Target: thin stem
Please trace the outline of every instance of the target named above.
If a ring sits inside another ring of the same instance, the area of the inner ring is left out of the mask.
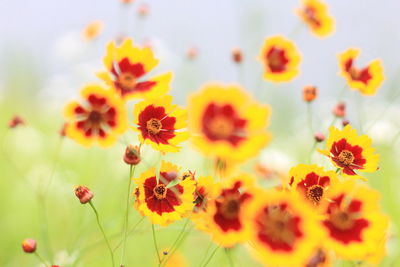
[[[232,258],[231,251],[232,253],[232,249],[228,248],[225,248],[225,252],[227,256],[229,264],[229,266],[234,267],[234,262]]]
[[[210,256],[204,264],[203,267],[206,267],[209,263],[217,251],[219,247],[218,245],[211,254]]]
[[[317,143],[317,141],[314,141],[313,145],[309,153],[308,157],[308,161],[309,165],[311,163],[311,159],[312,155],[315,150]]]
[[[213,242],[214,241],[210,240],[209,244],[204,254],[203,258],[200,262],[199,266],[201,267],[202,266],[204,261],[207,259],[207,254],[208,256],[209,251],[211,248],[213,244]]]
[[[160,264],[161,264],[161,260],[159,250],[157,244],[156,237],[155,233],[154,224],[152,224],[152,229],[153,241],[154,245],[157,255],[159,263]]]
[[[309,131],[310,129],[310,133],[312,136],[314,132],[313,131],[312,113],[312,107],[310,102],[308,102],[307,105],[307,115],[309,116],[307,116]]]
[[[89,203],[93,210],[96,216],[97,223],[103,235],[105,241],[107,245],[111,256],[112,264],[113,267],[115,266],[114,257],[114,255],[110,244],[108,240],[104,230],[100,222],[99,216],[97,211],[92,202],[93,201],[89,201]]]
[[[139,224],[146,218],[144,217],[142,217],[130,230],[127,234],[128,236],[131,235],[134,230],[136,230],[136,227],[140,225]],[[122,245],[123,241],[124,240],[120,240],[120,241],[117,246],[113,249],[114,252]]]
[[[126,209],[125,216],[123,233],[123,245],[121,258],[121,262],[120,267],[121,265],[122,267],[125,256],[126,248],[127,233],[128,229],[129,217],[129,208],[131,187],[132,177],[135,171],[136,165],[130,165],[129,179],[127,191]]]
[[[47,267],[49,267],[49,266],[45,260],[35,251],[34,253],[35,255],[39,260],[39,261]]]

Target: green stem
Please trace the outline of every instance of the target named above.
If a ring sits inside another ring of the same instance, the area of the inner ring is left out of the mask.
[[[93,210],[96,216],[97,223],[103,235],[105,241],[109,250],[112,262],[112,266],[114,267],[115,265],[114,259],[114,255],[110,244],[108,240],[104,230],[100,222],[99,215],[92,201],[89,201],[89,203]]]
[[[339,168],[337,168],[336,171],[337,175],[339,173],[341,169]]]
[[[146,217],[142,217],[130,230],[127,234],[128,236],[131,235],[134,230],[136,230],[136,228],[145,218]],[[120,241],[117,246],[113,249],[114,252],[122,245],[123,241],[124,240],[120,240]]]
[[[185,230],[190,220],[190,218],[188,218],[185,223],[182,229],[177,238],[171,247],[168,252],[168,254],[167,259],[166,257],[164,261],[163,259],[162,265],[165,265],[168,261],[173,255],[179,247],[183,240],[187,234],[185,236]]]
[[[39,260],[39,261],[47,267],[49,267],[49,266],[45,260],[35,251],[34,253],[35,255]]]
[[[210,256],[204,264],[203,267],[206,267],[209,263],[217,251],[219,247],[218,245],[211,254]]]
[[[310,102],[308,102],[307,105],[307,115],[308,125],[310,132],[311,136],[312,136],[314,132],[313,131],[312,114],[312,107]]]
[[[308,161],[309,165],[311,163],[311,159],[312,155],[315,150],[317,143],[317,141],[314,141],[313,145],[309,153],[308,157]]]
[[[204,254],[203,258],[200,262],[199,266],[201,267],[202,266],[204,261],[207,259],[207,254],[208,256],[209,251],[211,248],[213,244],[213,242],[214,241],[210,240],[209,244]]]
[[[135,171],[136,165],[130,165],[129,179],[127,191],[126,208],[124,224],[123,235],[123,245],[121,258],[121,262],[120,266],[122,266],[124,261],[126,249],[127,232],[129,221],[129,208],[131,187],[132,177]]]
[[[152,229],[153,241],[156,252],[158,258],[159,264],[161,264],[161,260],[159,250],[157,244],[156,237],[155,233],[154,224],[152,224]]]
[[[225,252],[227,256],[229,264],[229,266],[234,267],[234,262],[232,258],[231,251],[232,253],[232,249],[228,248],[225,248]]]

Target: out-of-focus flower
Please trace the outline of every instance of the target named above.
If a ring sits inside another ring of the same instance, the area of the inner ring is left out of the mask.
[[[84,39],[89,41],[94,39],[99,36],[102,32],[104,27],[104,23],[101,21],[97,20],[97,21],[90,22],[84,29],[82,33],[82,35]]]
[[[112,90],[107,90],[98,85],[87,85],[81,90],[81,95],[84,100],[82,104],[75,101],[68,104],[65,109],[65,115],[67,122],[66,131],[66,135],[82,145],[88,146],[96,142],[101,146],[106,147],[112,145],[116,140],[116,136],[124,132],[127,127],[127,117],[124,104],[120,98],[114,94]]]
[[[81,204],[85,204],[89,202],[93,197],[94,195],[92,191],[88,188],[84,186],[80,185],[81,186],[76,186],[74,190],[76,196],[79,200]]]
[[[165,95],[170,89],[170,82],[172,78],[172,72],[165,73],[149,79],[143,77],[157,66],[158,62],[150,48],[142,48],[134,45],[132,39],[125,39],[118,48],[114,42],[108,43],[106,55],[103,60],[105,66],[107,71],[97,73],[97,76],[115,89],[118,94],[125,99],[142,98],[153,98]]]
[[[137,14],[142,17],[144,17],[148,15],[150,11],[150,8],[148,4],[144,3],[143,3],[139,5],[137,9]]]
[[[314,101],[317,97],[318,95],[318,91],[316,87],[314,86],[308,85],[303,88],[303,100],[306,102],[310,102]]]
[[[294,43],[290,40],[282,36],[273,36],[266,39],[265,40],[262,48],[259,55],[259,59],[262,63],[264,67],[264,78],[269,81],[276,82],[287,82],[292,80],[298,75],[299,71],[299,67],[301,60],[301,56],[297,48]]]
[[[25,239],[22,243],[22,248],[24,252],[29,253],[34,253],[36,250],[37,245],[35,240],[33,239]]]
[[[189,47],[186,51],[186,57],[191,60],[193,60],[197,58],[199,53],[199,52],[198,48],[193,46],[194,47]]]
[[[136,0],[119,0],[122,2],[120,3],[126,4],[130,4],[134,2]]]
[[[21,117],[17,115],[16,115],[14,116],[13,116],[11,120],[8,123],[9,128],[15,128],[19,126],[25,125],[25,120]]]
[[[336,167],[341,169],[343,175],[362,178],[355,172],[357,170],[361,172],[374,172],[378,169],[379,155],[374,153],[375,149],[371,147],[372,140],[366,135],[358,136],[357,131],[347,124],[342,131],[332,126],[329,130],[329,137],[326,143],[326,150],[319,150],[320,153],[330,158],[332,162]]]
[[[333,249],[339,257],[348,260],[363,260],[368,258],[380,251],[379,245],[385,245],[382,241],[386,239],[386,235],[388,224],[388,218],[381,213],[378,205],[379,201],[379,193],[365,186],[357,186],[354,181],[347,181],[336,185],[329,191],[327,196],[331,201],[323,203],[321,205],[322,210],[326,216],[323,222],[323,226],[329,233],[328,238],[324,242],[327,248]]]
[[[235,162],[244,161],[258,154],[261,148],[265,147],[270,139],[270,134],[265,131],[270,115],[270,107],[258,104],[240,87],[236,85],[206,84],[201,90],[190,97],[188,106],[189,112],[189,120],[193,144],[207,156],[213,156],[226,160],[231,160]]]
[[[334,115],[334,116],[342,118],[342,117],[346,116],[346,104],[343,102],[338,102],[334,107],[332,110],[332,112]]]
[[[208,202],[207,209],[205,216],[205,231],[209,232],[215,242],[224,247],[231,247],[238,243],[245,242],[249,237],[249,226],[244,222],[247,218],[247,206],[251,203],[254,185],[254,179],[247,175],[243,174],[229,180],[225,180],[216,194],[215,200]]]
[[[137,186],[137,198],[135,207],[143,216],[147,216],[153,224],[158,224],[164,226],[182,218],[184,214],[192,210],[194,205],[194,199],[193,195],[195,188],[195,182],[190,179],[180,180],[178,176],[179,171],[178,167],[170,163],[162,161],[159,176],[159,181],[157,181],[156,168],[152,168],[142,173],[140,177],[134,180]]]
[[[264,264],[270,266],[305,266],[306,262],[310,259],[316,250],[321,240],[324,240],[325,233],[317,215],[310,204],[296,194],[284,191],[269,190],[271,191],[258,191],[255,195],[254,199],[247,209],[246,214],[251,231],[251,236],[250,241],[253,245],[253,251],[255,256]]]
[[[319,205],[322,200],[326,200],[326,193],[330,187],[338,183],[338,179],[336,173],[332,171],[325,171],[323,168],[316,165],[310,165],[300,164],[291,169],[289,173],[290,180],[289,181],[289,188],[294,190],[299,193],[303,196],[314,205]]]
[[[140,147],[131,145],[128,145],[126,148],[125,153],[123,159],[126,164],[131,165],[135,165],[139,164],[141,160],[140,153]]]
[[[151,144],[154,149],[164,152],[178,152],[180,148],[179,144],[189,138],[188,132],[181,130],[187,126],[187,111],[184,109],[172,104],[172,96],[165,96],[161,98],[152,100],[145,100],[135,105],[134,110],[134,122],[137,126],[132,129],[139,132],[139,140],[142,144],[144,143]]]
[[[355,48],[351,48],[340,54],[339,53],[338,57],[340,73],[346,80],[349,87],[355,90],[359,90],[361,94],[366,95],[375,95],[378,89],[381,85],[384,79],[383,67],[380,59],[376,59],[368,63],[366,67],[360,69],[354,66],[354,61],[359,56],[360,50]]]
[[[325,140],[325,136],[322,132],[318,132],[314,134],[314,138],[316,142],[323,142]]]
[[[330,35],[334,32],[335,28],[335,21],[333,17],[329,13],[327,5],[323,2],[319,0],[302,0],[302,7],[296,10],[296,12],[299,16],[309,27],[312,33],[321,38],[326,37]]]
[[[242,62],[243,58],[243,54],[241,49],[237,47],[235,48],[233,48],[231,52],[232,58],[232,59],[235,63],[239,63],[238,64]]]
[[[186,259],[181,253],[177,252],[175,252],[168,260],[164,265],[166,267],[185,267],[189,266]],[[165,250],[164,252],[166,252]],[[168,252],[167,253],[168,255]]]

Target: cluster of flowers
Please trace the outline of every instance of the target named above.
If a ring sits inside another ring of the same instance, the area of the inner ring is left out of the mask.
[[[138,133],[139,146],[127,146],[124,161],[131,165],[141,164],[140,148],[146,143],[162,153],[179,152],[181,143],[189,139],[203,155],[214,160],[216,173],[212,176],[198,176],[193,172],[164,161],[133,179],[135,186],[131,192],[135,197],[134,208],[154,224],[165,226],[183,218],[189,218],[199,230],[209,233],[219,246],[231,248],[239,244],[247,244],[256,258],[266,265],[305,266],[316,266],[329,265],[331,259],[361,260],[376,263],[384,256],[388,218],[380,212],[378,192],[352,178],[362,178],[358,172],[375,172],[378,168],[379,157],[371,146],[371,139],[365,135],[359,135],[347,122],[342,130],[331,126],[325,149],[318,151],[330,159],[334,169],[329,171],[315,164],[294,166],[279,186],[267,189],[261,187],[253,176],[238,169],[240,165],[257,155],[270,142],[271,136],[266,129],[271,113],[270,108],[257,102],[238,85],[209,83],[190,96],[187,110],[172,103],[172,96],[168,95],[172,76],[170,72],[147,78],[148,74],[157,66],[158,62],[150,48],[136,46],[131,39],[125,39],[119,46],[113,42],[109,44],[103,61],[106,70],[96,75],[105,83],[86,85],[81,92],[82,101],[70,102],[65,109],[66,125],[64,134],[85,146],[95,143],[104,147],[113,145],[128,128],[126,103],[133,99],[141,99],[133,108],[134,119],[132,129]],[[264,79],[273,82],[289,82],[298,75],[301,61],[300,53],[292,41],[282,36],[273,36],[266,39],[260,52],[259,59],[264,67]],[[350,88],[357,90],[364,95],[374,95],[384,79],[380,60],[374,60],[363,68],[354,67],[354,62],[360,51],[352,48],[338,55],[340,70]],[[298,14],[317,36],[325,37],[333,32],[334,21],[324,4],[316,0],[305,0]],[[82,203],[88,203],[94,195],[90,190],[81,186],[76,189],[76,194]],[[307,87],[304,91],[304,99],[309,102],[315,99],[316,87]],[[236,62],[240,62],[241,54],[236,51],[234,57]],[[337,108],[337,115],[345,109],[343,105]],[[323,141],[325,137],[318,135],[317,141]]]

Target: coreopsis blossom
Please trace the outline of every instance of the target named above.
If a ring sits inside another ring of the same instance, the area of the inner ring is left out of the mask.
[[[187,212],[192,211],[194,204],[194,195],[195,185],[193,180],[189,179],[183,180],[179,179],[179,168],[175,165],[162,161],[159,175],[159,179],[157,182],[156,168],[152,168],[142,173],[140,177],[134,180],[137,186],[135,190],[136,200],[135,207],[143,216],[147,216],[153,224],[158,224],[164,226],[182,218]]]
[[[335,19],[329,14],[328,7],[325,3],[319,0],[301,0],[302,7],[296,10],[296,12],[303,22],[307,24],[312,33],[318,37],[326,37],[330,35],[334,32],[335,28]]]
[[[321,201],[326,199],[326,193],[330,188],[330,187],[338,182],[337,174],[333,171],[325,171],[324,168],[320,167],[317,165],[310,165],[300,164],[291,169],[289,173],[290,180],[289,181],[289,188],[294,190],[298,192],[314,205],[318,205]]]
[[[116,93],[125,99],[142,98],[150,98],[159,97],[167,93],[170,89],[170,82],[172,78],[172,73],[168,72],[151,78],[145,78],[146,75],[156,67],[159,61],[155,58],[151,49],[147,47],[142,48],[134,45],[132,39],[125,39],[118,48],[114,42],[110,42],[107,46],[106,54],[103,60],[105,67],[107,71],[97,73],[97,76],[115,89]]]
[[[162,152],[178,152],[182,148],[178,145],[189,138],[189,135],[187,131],[183,130],[187,125],[187,111],[172,103],[172,96],[167,95],[158,99],[147,100],[137,103],[134,107],[134,124],[136,125],[133,129],[139,132],[139,140],[142,144],[144,143],[151,144],[153,148]]]
[[[382,214],[379,208],[379,195],[376,191],[365,186],[357,186],[354,181],[347,181],[334,186],[328,193],[329,202],[321,203],[321,207],[324,214],[323,225],[328,232],[328,238],[324,241],[324,245],[328,248],[334,250],[339,257],[350,260],[362,260],[370,258],[374,256],[383,256],[381,246],[383,246],[388,225],[388,218]]]
[[[330,158],[332,162],[336,167],[341,169],[342,175],[362,178],[357,175],[356,171],[365,172],[374,172],[378,169],[379,155],[374,153],[375,149],[371,147],[371,139],[366,135],[359,136],[356,130],[349,125],[346,125],[342,131],[333,126],[329,130],[329,137],[326,143],[326,150],[319,150],[319,152]]]
[[[82,145],[88,146],[94,143],[98,143],[100,146],[105,147],[112,145],[117,140],[117,136],[123,133],[127,128],[127,116],[125,106],[119,97],[114,94],[112,90],[107,90],[98,85],[86,85],[81,91],[81,97],[84,99],[81,103],[74,101],[68,104],[65,109],[66,124],[65,133],[66,135]]]
[[[270,266],[304,266],[314,254],[325,234],[318,217],[310,204],[297,194],[286,191],[269,190],[271,191],[258,191],[255,193],[254,200],[249,206],[246,211],[247,220],[251,230],[250,239],[252,246],[254,255],[264,264]]]
[[[259,59],[262,63],[264,68],[264,78],[269,81],[276,82],[287,82],[292,80],[298,75],[299,71],[299,67],[301,60],[301,56],[297,48],[294,43],[290,40],[282,36],[273,36],[265,39],[264,43],[259,55]]]
[[[104,26],[104,23],[101,21],[94,21],[90,23],[83,29],[82,35],[84,39],[89,41],[94,39],[100,35],[103,30]]]
[[[317,97],[318,93],[318,91],[317,87],[310,85],[306,86],[305,86],[302,91],[303,91],[303,100],[306,102],[310,102],[314,101]]]
[[[37,244],[35,240],[33,239],[26,239],[24,240],[23,240],[22,244],[22,248],[24,252],[29,253],[34,253],[36,250]]]
[[[215,242],[224,247],[231,247],[238,243],[245,242],[249,237],[249,227],[245,222],[247,214],[247,207],[252,200],[253,196],[254,182],[253,178],[245,174],[243,174],[225,181],[218,190],[218,191],[214,200],[208,202],[207,209],[204,220],[205,220],[205,231],[209,232]]]
[[[261,149],[270,141],[270,134],[265,131],[270,115],[270,107],[258,104],[238,85],[207,84],[201,90],[190,97],[188,106],[189,118],[189,124],[192,135],[192,141],[197,148],[207,156],[214,156],[220,160],[224,161],[229,160],[236,162],[244,161],[258,154]]]
[[[381,85],[384,79],[383,67],[380,59],[376,59],[368,63],[368,65],[362,68],[357,68],[354,64],[355,59],[359,56],[360,50],[355,48],[351,48],[340,54],[338,56],[340,75],[346,79],[347,83],[350,88],[355,90],[359,90],[361,94],[366,95],[375,95],[378,89]]]

